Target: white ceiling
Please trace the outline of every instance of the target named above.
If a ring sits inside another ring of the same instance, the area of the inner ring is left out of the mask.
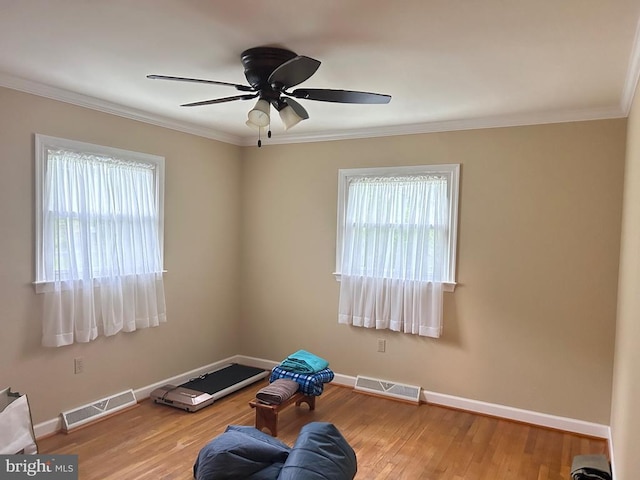
[[[359,90],[392,95],[389,105],[350,105],[300,100],[311,117],[285,133],[275,114],[272,143],[344,138],[626,116],[640,69],[636,32],[640,11],[640,0],[399,0],[395,2],[374,0],[0,0],[0,85],[159,124],[240,145],[253,144],[257,134],[245,125],[246,116],[254,101],[241,101],[186,109],[179,104],[239,94],[233,87],[147,80],[146,74],[174,75],[246,84],[239,53],[254,46],[277,45],[322,61],[319,71],[299,87]]]

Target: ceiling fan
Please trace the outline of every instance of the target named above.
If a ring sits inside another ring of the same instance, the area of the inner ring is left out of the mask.
[[[241,61],[244,68],[244,73],[249,85],[245,85],[219,81],[160,75],[148,75],[146,78],[220,85],[233,87],[244,94],[184,104],[180,106],[190,107],[208,105],[233,101],[259,98],[256,104],[249,112],[246,124],[261,131],[270,125],[270,105],[279,113],[286,131],[309,116],[304,107],[292,98],[328,102],[362,104],[385,104],[390,102],[391,96],[382,94],[347,90],[301,88],[290,91],[289,89],[305,81],[316,72],[322,62],[306,56],[301,56],[289,50],[273,47],[256,47],[244,51],[241,55]],[[260,138],[257,146],[261,146]]]

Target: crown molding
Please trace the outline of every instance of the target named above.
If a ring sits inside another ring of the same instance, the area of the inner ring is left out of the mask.
[[[240,145],[241,138],[236,136],[180,121],[175,120],[93,97],[77,93],[14,76],[0,72],[0,86],[51,99],[130,119],[174,130],[231,144]]]
[[[353,129],[346,131],[335,131],[297,135],[288,133],[281,136],[275,136],[267,140],[263,139],[263,146],[282,144],[304,143],[380,137],[469,130],[547,124],[622,118],[628,116],[619,108],[614,108],[585,109],[538,113],[476,118],[385,127],[361,129]],[[241,146],[255,146],[255,137],[244,137]]]
[[[636,89],[640,76],[640,20],[636,27],[636,31],[628,64],[627,75],[621,98],[621,108],[625,115],[628,116],[630,112]]]
[[[402,125],[298,134],[284,133],[263,141],[263,146],[302,143],[357,139],[454,131],[584,121],[627,117],[640,72],[640,50],[637,33],[621,108],[586,109],[465,119]],[[130,119],[178,131],[239,146],[255,146],[255,136],[237,136],[204,127],[182,122],[129,107],[6,74],[0,72],[0,86],[103,112]]]

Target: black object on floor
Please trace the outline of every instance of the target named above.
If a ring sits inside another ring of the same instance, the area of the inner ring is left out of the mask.
[[[268,376],[269,372],[263,369],[237,364],[230,364],[230,365],[213,372],[205,374],[179,386],[190,389],[210,394],[217,398],[233,392]]]

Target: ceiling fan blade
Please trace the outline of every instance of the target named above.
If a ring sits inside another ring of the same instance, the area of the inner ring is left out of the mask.
[[[296,114],[297,115],[303,119],[307,119],[309,118],[309,114],[308,113],[304,107],[294,100],[290,98],[284,98],[283,101],[284,102],[292,108]]]
[[[320,66],[321,62],[312,58],[304,56],[297,56],[285,62],[274,70],[268,78],[268,83],[278,89],[282,90],[302,83],[314,74]]]
[[[256,97],[260,94],[258,93],[254,94],[250,94],[234,96],[215,99],[184,104],[180,105],[181,106],[186,107],[201,106],[222,103],[238,100],[246,100],[251,99]]]
[[[236,87],[235,88],[240,91],[255,91],[252,87],[244,85],[225,82],[219,81],[209,80],[190,78],[169,76],[159,75],[147,75],[147,79],[156,79],[187,82],[211,84]]]
[[[382,94],[356,91],[324,89],[296,89],[289,95],[299,98],[320,101],[340,103],[371,104],[386,104],[390,102],[391,96]]]

